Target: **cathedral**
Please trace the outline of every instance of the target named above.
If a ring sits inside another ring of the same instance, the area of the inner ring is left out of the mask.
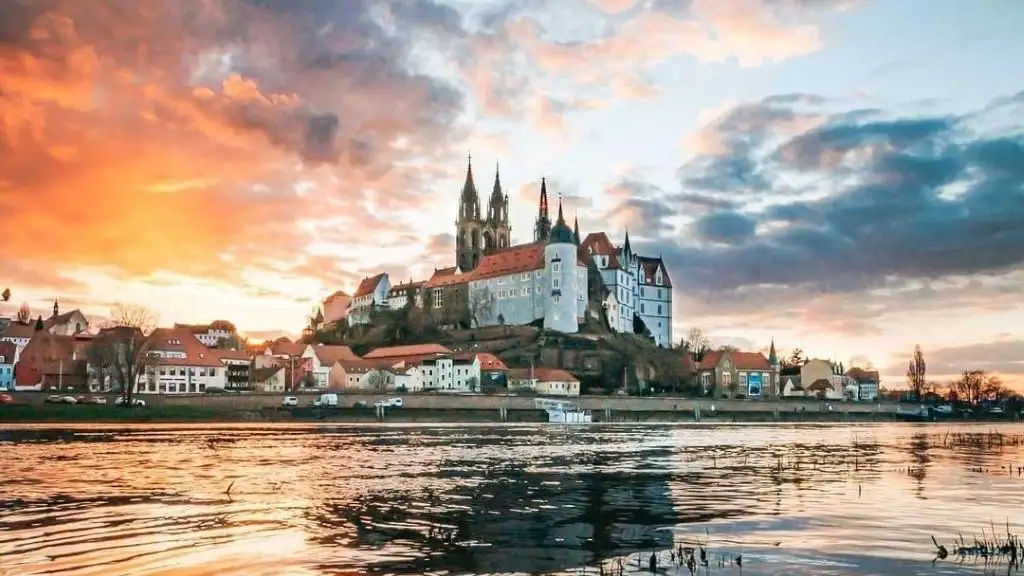
[[[600,274],[604,297],[603,305],[612,331],[638,333],[638,325],[649,331],[657,344],[668,347],[672,342],[672,284],[661,258],[640,256],[633,251],[627,231],[623,245],[615,245],[605,232],[595,232],[581,239],[577,220],[571,229],[566,222],[560,198],[554,220],[550,214],[547,181],[542,177],[531,243],[512,245],[508,195],[503,191],[498,167],[485,208],[476,186],[470,157],[459,196],[455,238],[455,266],[435,269],[429,280],[392,285],[386,272],[363,280],[349,307],[349,324],[367,323],[373,307],[403,308],[416,293],[415,306],[428,306],[440,317],[451,311],[450,322],[475,326],[543,324],[545,329],[575,334],[586,318],[592,265]],[[458,310],[465,310],[467,302],[470,319],[458,319]]]

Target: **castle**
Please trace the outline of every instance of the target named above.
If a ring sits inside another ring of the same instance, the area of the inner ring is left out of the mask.
[[[546,179],[542,178],[532,243],[512,246],[508,195],[503,191],[498,169],[484,213],[469,160],[459,201],[455,239],[455,266],[436,270],[429,280],[392,285],[386,273],[363,279],[350,302],[347,317],[349,325],[368,323],[373,307],[401,308],[409,304],[427,308],[453,324],[462,322],[478,327],[494,325],[523,325],[541,321],[545,329],[574,334],[585,318],[591,286],[590,266],[597,268],[603,287],[601,294],[611,329],[618,332],[633,332],[645,325],[659,346],[672,346],[672,284],[662,259],[637,255],[632,250],[627,230],[622,246],[615,246],[604,232],[592,233],[581,239],[577,220],[571,229],[566,223],[560,198],[554,222],[550,217]]]

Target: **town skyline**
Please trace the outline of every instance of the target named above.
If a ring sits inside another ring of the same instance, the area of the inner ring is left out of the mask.
[[[895,5],[865,0],[642,2],[594,0],[549,7],[529,3],[333,2],[252,2],[217,0],[192,15],[173,2],[157,3],[161,10],[95,11],[74,3],[14,4],[0,8],[0,19],[20,24],[0,34],[0,202],[7,208],[0,280],[14,295],[2,310],[9,315],[24,301],[45,312],[54,300],[102,317],[116,300],[148,306],[166,325],[228,319],[246,333],[299,332],[311,307],[336,290],[353,291],[361,278],[386,270],[397,280],[426,280],[433,269],[454,265],[453,225],[468,152],[485,196],[496,164],[509,193],[513,243],[529,242],[541,176],[583,233],[605,232],[619,244],[627,228],[637,249],[663,257],[673,278],[675,340],[699,326],[716,342],[753,350],[800,347],[810,356],[843,360],[866,355],[892,386],[918,343],[937,377],[972,367],[999,373],[1019,388],[1024,381],[1024,303],[1024,213],[1022,128],[1013,120],[1024,107],[1022,85],[1011,75],[1024,10],[997,0],[933,10],[922,0]],[[144,40],[117,33],[126,29],[148,31]]]

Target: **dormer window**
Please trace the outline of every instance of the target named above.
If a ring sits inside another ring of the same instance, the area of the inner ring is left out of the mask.
[[[180,339],[176,338],[171,338],[166,341],[170,345],[179,345],[181,344]]]

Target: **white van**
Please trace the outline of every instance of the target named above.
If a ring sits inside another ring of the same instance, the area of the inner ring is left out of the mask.
[[[321,395],[314,401],[313,405],[317,407],[339,407],[339,398],[337,393],[326,393]]]
[[[398,397],[377,401],[374,406],[383,407],[388,407],[399,408],[403,407],[403,398]]]

